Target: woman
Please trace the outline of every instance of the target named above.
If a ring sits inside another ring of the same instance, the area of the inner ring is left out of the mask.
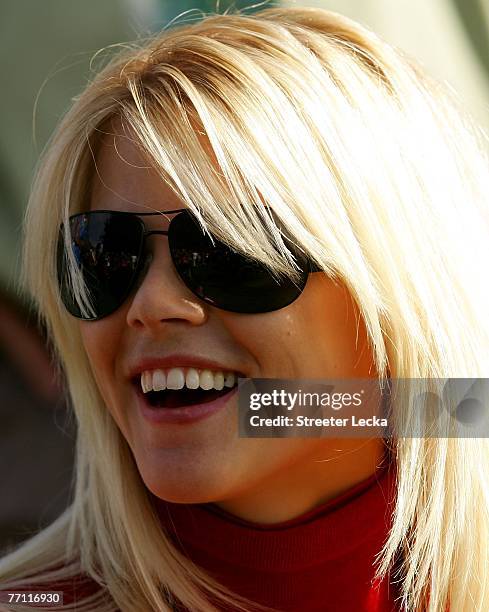
[[[270,608],[283,611],[356,610],[488,610],[489,603],[487,440],[483,438],[239,438],[236,429],[236,378],[320,378],[355,379],[485,377],[489,370],[489,294],[477,271],[488,254],[487,163],[475,131],[444,90],[413,63],[357,23],[323,9],[268,9],[254,16],[216,15],[166,32],[114,59],[92,82],[60,124],[41,165],[26,218],[24,278],[49,329],[78,422],[77,474],[73,505],[51,526],[1,563],[4,584],[64,590],[66,608],[77,598],[77,610],[246,610]],[[82,262],[90,296],[76,270]]]

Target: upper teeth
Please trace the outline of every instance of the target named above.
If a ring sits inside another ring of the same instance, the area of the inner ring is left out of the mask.
[[[194,368],[184,368],[177,367],[168,369],[144,370],[141,375],[141,387],[144,393],[152,391],[159,391],[167,389],[178,390],[185,388],[194,389],[200,388],[204,390],[208,390],[212,389],[221,390],[225,387],[233,387],[236,382],[237,376],[234,372],[212,371],[207,369],[203,370],[199,370]]]

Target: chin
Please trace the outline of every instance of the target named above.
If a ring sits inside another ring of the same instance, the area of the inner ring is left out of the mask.
[[[168,467],[150,466],[140,466],[140,475],[147,489],[154,495],[163,500],[175,503],[183,503],[192,504],[213,502],[222,497],[224,492],[222,478],[212,476],[212,470],[207,470],[204,474],[201,469],[183,469],[168,471]]]
[[[178,484],[177,483],[173,484],[165,483],[163,486],[162,483],[158,483],[154,486],[149,486],[150,483],[145,482],[146,486],[152,494],[162,500],[169,502],[183,504],[193,504],[210,503],[215,501],[220,497],[211,492],[208,487],[202,486],[200,490],[196,490],[193,488],[182,486],[182,483]]]

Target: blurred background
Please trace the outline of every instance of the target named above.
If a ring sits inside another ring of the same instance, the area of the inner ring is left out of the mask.
[[[36,162],[55,125],[91,76],[91,60],[99,50],[109,54],[111,45],[144,37],[165,27],[179,15],[178,22],[199,19],[205,13],[240,9],[249,14],[273,5],[317,6],[340,12],[361,22],[418,59],[431,74],[449,83],[477,122],[489,133],[489,0],[340,0],[245,2],[220,0],[83,0],[3,0],[0,4],[0,50],[3,90],[0,99],[0,481],[0,551],[8,549],[54,519],[69,503],[73,458],[74,427],[70,420],[61,388],[47,349],[44,331],[37,328],[35,316],[17,286],[22,219]]]

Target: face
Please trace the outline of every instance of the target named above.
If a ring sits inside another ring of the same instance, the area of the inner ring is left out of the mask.
[[[381,454],[379,442],[369,445],[363,440],[299,439],[261,439],[239,438],[237,432],[237,394],[233,395],[221,410],[202,420],[183,424],[150,422],[140,413],[138,396],[130,373],[132,366],[145,358],[185,354],[216,362],[252,378],[370,378],[376,375],[365,331],[356,306],[345,287],[319,273],[310,275],[303,293],[289,306],[274,312],[253,315],[226,312],[203,302],[186,287],[173,268],[166,235],[152,235],[146,239],[152,259],[139,285],[119,309],[97,322],[79,321],[81,335],[97,384],[107,407],[131,449],[142,479],[151,492],[168,501],[193,503],[214,502],[244,517],[258,517],[254,509],[266,502],[271,509],[275,499],[284,501],[283,492],[297,486],[297,512],[328,496],[327,492],[354,473],[361,479],[363,473]],[[106,209],[148,213],[148,207],[162,211],[186,207],[142,157],[130,139],[119,136],[104,138],[99,147],[90,204],[90,210]],[[171,217],[156,216],[142,217],[148,229],[167,229]],[[335,471],[322,461],[333,457],[337,459]]]

